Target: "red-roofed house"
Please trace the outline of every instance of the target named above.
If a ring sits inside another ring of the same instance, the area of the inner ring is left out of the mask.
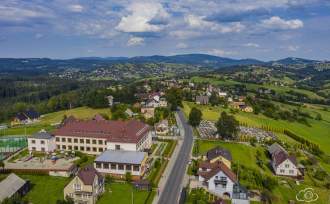
[[[231,198],[233,194],[234,185],[238,182],[237,178],[234,172],[231,171],[224,163],[220,162],[208,163],[210,162],[201,162],[199,165],[199,171],[198,173],[199,177],[199,181],[206,185],[209,191],[217,195],[222,196],[226,196]]]
[[[104,191],[104,177],[93,168],[93,166],[89,166],[81,169],[78,173],[73,179],[64,189],[64,198],[69,197],[73,199],[75,203],[94,204],[95,204],[98,198]]]
[[[93,120],[69,120],[52,133],[56,138],[57,149],[67,151],[71,151],[71,150],[84,152],[84,153],[97,155],[107,150],[143,151],[150,148],[152,143],[150,128],[151,127],[146,124],[137,120],[121,121]]]

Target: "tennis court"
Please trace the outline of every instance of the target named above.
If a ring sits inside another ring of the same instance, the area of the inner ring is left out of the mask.
[[[19,135],[15,135],[17,136],[8,136],[0,137],[0,160],[2,160],[6,158],[12,154],[10,153],[13,153],[23,148],[27,147],[27,139],[25,136]]]

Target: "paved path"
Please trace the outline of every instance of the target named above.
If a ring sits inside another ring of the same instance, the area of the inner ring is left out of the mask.
[[[178,146],[180,148],[177,157],[170,158],[176,160],[168,176],[167,180],[163,189],[160,189],[160,197],[158,201],[159,204],[177,204],[181,193],[183,181],[185,174],[186,168],[188,164],[191,151],[193,142],[193,134],[192,129],[189,125],[185,119],[182,111],[178,111],[178,117],[181,123],[184,130],[184,138],[182,144]]]

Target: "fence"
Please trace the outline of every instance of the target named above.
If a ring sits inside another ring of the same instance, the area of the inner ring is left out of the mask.
[[[9,137],[0,137],[0,161],[5,159],[13,153],[17,152],[18,151],[23,148],[27,147],[27,138],[24,136],[11,136]]]

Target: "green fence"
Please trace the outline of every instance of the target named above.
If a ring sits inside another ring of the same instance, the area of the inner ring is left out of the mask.
[[[17,151],[23,148],[27,147],[27,138],[24,136],[23,136],[17,135],[19,136],[1,137],[0,138],[0,160],[2,160],[12,153]]]

